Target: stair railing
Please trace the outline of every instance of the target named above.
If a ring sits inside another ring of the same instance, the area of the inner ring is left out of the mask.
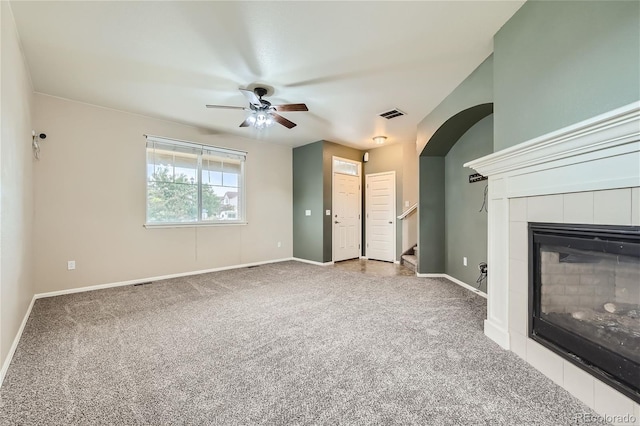
[[[400,215],[396,217],[398,218],[396,219],[403,220],[413,212],[416,210],[417,210],[418,203],[416,203],[410,207],[404,212]]]

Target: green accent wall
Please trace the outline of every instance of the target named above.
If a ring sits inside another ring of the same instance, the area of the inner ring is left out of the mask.
[[[356,161],[362,161],[363,151],[326,141],[320,141],[299,147],[293,149],[293,257],[324,263],[332,261],[332,217],[325,214],[326,210],[332,211],[332,157],[336,156]],[[311,216],[305,216],[305,210],[311,210]]]
[[[419,190],[419,230],[418,245],[419,249],[418,272],[423,273],[443,273],[445,269],[445,212],[444,208],[445,202],[445,158],[421,156],[419,160],[420,179]]]
[[[323,140],[293,149],[293,257],[320,262],[324,262],[323,250]],[[311,210],[311,216],[305,216],[305,210]]]
[[[488,213],[484,210],[480,211],[483,203],[485,189],[488,181],[469,183],[468,178],[474,171],[462,166],[467,162],[489,154],[493,152],[493,116],[491,115],[478,122],[460,137],[445,157],[445,240],[446,264],[445,273],[474,287],[479,274],[478,263],[487,261],[487,233]],[[467,257],[468,262],[466,268],[463,264],[463,257]],[[486,282],[479,289],[486,292]]]
[[[460,112],[479,105],[493,103],[493,88],[494,80],[493,76],[494,64],[493,56],[490,56],[482,63],[428,115],[419,122],[417,129],[417,148],[421,155],[425,155],[426,146],[431,140],[435,133],[452,117]],[[446,152],[439,154],[426,154],[429,155],[446,155]]]
[[[495,152],[630,103],[640,99],[640,1],[527,1],[494,37]]]
[[[474,170],[461,168],[458,164],[510,147],[547,133],[640,100],[640,1],[544,1],[528,0],[494,37],[494,54],[486,60],[426,117],[418,125],[417,147],[420,151],[419,273],[446,273],[472,286],[477,277],[477,265],[486,255],[486,222],[479,224],[480,217],[474,212],[480,209],[483,183],[462,184]],[[493,118],[484,118],[472,127],[464,123],[446,129],[457,115],[473,107],[493,103]],[[491,123],[493,121],[493,150],[489,147]],[[482,240],[483,251],[469,242]],[[468,268],[462,266],[462,256],[468,256]],[[450,151],[444,152],[462,134]]]
[[[449,151],[452,147],[460,138],[465,133],[474,125],[479,121],[493,113],[493,103],[487,103],[471,107],[457,113],[450,118],[434,133],[422,152],[421,155],[426,156],[446,156]]]
[[[418,148],[422,147],[419,164],[418,269],[418,273],[447,273],[449,263],[446,234],[447,224],[452,227],[459,225],[448,217],[450,213],[446,208],[446,200],[461,196],[456,193],[445,192],[445,157],[467,131],[493,112],[493,58],[491,55],[481,64],[446,98],[427,116],[418,125]],[[486,230],[481,241],[482,234],[479,230],[469,237],[487,246]],[[470,169],[463,169],[458,172],[468,175],[474,172]],[[475,284],[476,276],[470,282],[452,275],[470,285]],[[472,265],[470,258],[468,268]]]

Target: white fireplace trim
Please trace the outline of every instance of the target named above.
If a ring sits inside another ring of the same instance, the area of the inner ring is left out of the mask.
[[[540,170],[555,167],[561,167],[579,162],[577,157],[603,150],[607,150],[626,145],[632,145],[615,152],[622,153],[638,151],[638,136],[640,132],[640,101],[619,108],[517,145],[469,162],[463,165],[474,169],[486,176],[490,176],[528,169]],[[610,154],[596,153],[595,158]]]
[[[505,349],[510,349],[512,333],[509,322],[510,276],[509,266],[512,255],[510,243],[521,238],[510,235],[510,198],[517,198],[636,187],[640,187],[640,105],[639,101],[481,158],[468,162],[463,166],[472,168],[489,178],[488,211],[488,283],[487,318],[484,325],[485,334]],[[552,218],[544,221],[556,221]],[[516,341],[521,338],[518,333]]]
[[[508,322],[509,302],[509,198],[631,187],[640,186],[640,105],[639,101],[475,160],[464,164],[489,178],[488,259],[489,270],[487,319],[485,323],[485,333],[504,348],[509,349],[509,326]]]
[[[509,198],[629,187],[640,186],[640,101],[609,112],[467,163],[464,167],[470,167],[482,174],[494,178],[493,193],[496,198]]]

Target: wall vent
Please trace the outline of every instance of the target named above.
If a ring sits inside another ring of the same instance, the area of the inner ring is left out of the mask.
[[[381,113],[378,115],[384,118],[389,119],[390,119],[406,115],[404,112],[396,108]]]

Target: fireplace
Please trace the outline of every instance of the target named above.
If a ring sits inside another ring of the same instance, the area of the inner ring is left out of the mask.
[[[611,372],[605,372],[597,359],[580,359],[566,347],[567,340],[557,339],[554,348],[552,343],[541,343],[541,334],[531,335],[533,319],[529,315],[530,246],[527,233],[529,224],[585,224],[582,230],[593,228],[609,231],[618,236],[614,229],[592,224],[607,224],[637,232],[640,225],[640,101],[638,101],[518,144],[464,164],[488,178],[488,262],[491,273],[488,278],[487,318],[484,324],[485,334],[505,349],[511,350],[539,371],[603,416],[633,414],[640,419],[638,380],[629,382],[629,376],[618,377]],[[605,349],[602,353],[620,355],[620,350],[606,350],[604,342],[586,338],[581,341]],[[580,335],[560,324],[555,324],[570,337]],[[539,309],[537,324],[544,324],[548,316]],[[562,265],[576,266],[564,254]],[[628,364],[633,365],[632,357],[625,357]],[[561,250],[557,250],[559,265]]]
[[[529,223],[529,337],[638,402],[640,402],[640,226],[576,225],[569,224]]]

